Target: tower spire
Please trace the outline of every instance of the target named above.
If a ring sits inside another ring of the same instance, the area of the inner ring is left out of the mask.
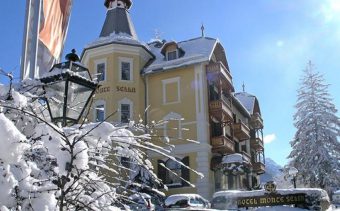
[[[242,86],[243,92],[245,92],[245,86],[244,81]]]
[[[117,34],[115,35],[120,35],[130,37],[131,39],[138,40],[138,39],[133,23],[131,19],[128,11],[132,4],[132,0],[105,0],[104,4],[107,8],[108,10],[107,12],[105,21],[100,34],[100,37],[107,37]]]

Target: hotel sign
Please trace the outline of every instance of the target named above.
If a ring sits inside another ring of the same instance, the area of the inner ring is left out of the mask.
[[[136,93],[136,88],[132,87],[122,86],[116,86],[116,91],[119,92],[123,92]],[[111,92],[111,88],[108,86],[104,87],[101,87],[96,90],[96,94],[100,94],[104,93]]]
[[[268,206],[287,205],[298,204],[302,204],[306,203],[305,196],[305,194],[291,194],[287,195],[273,194],[267,194],[263,196],[246,197],[238,198],[237,200],[237,204],[239,208],[244,207],[255,207]]]

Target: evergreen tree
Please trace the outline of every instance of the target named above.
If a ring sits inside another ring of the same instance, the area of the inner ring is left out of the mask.
[[[301,85],[297,92],[298,96],[297,102],[295,106],[297,110],[294,116],[294,125],[297,129],[294,139],[291,142],[292,150],[288,158],[291,159],[290,165],[296,167],[299,171],[300,178],[305,185],[312,187],[319,187],[325,189],[330,192],[334,188],[340,186],[340,145],[339,141],[340,131],[340,121],[337,115],[337,111],[328,92],[329,85],[325,83],[323,75],[316,71],[314,65],[309,61],[301,79]]]

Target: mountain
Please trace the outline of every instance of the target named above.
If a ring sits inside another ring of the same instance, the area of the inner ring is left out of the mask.
[[[274,181],[274,177],[278,177],[278,176],[282,175],[282,172],[279,170],[283,168],[282,167],[270,158],[266,158],[265,161],[265,167],[266,165],[265,173],[260,176],[260,178],[261,184],[265,183],[269,181]]]

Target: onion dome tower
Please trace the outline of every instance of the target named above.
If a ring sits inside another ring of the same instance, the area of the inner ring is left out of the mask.
[[[130,0],[105,0],[104,6],[109,10],[107,12],[105,21],[100,34],[100,37],[106,37],[114,35],[119,35],[131,38],[131,39],[138,40],[138,39],[134,26],[132,22],[129,14],[129,10],[132,5],[132,1]]]

